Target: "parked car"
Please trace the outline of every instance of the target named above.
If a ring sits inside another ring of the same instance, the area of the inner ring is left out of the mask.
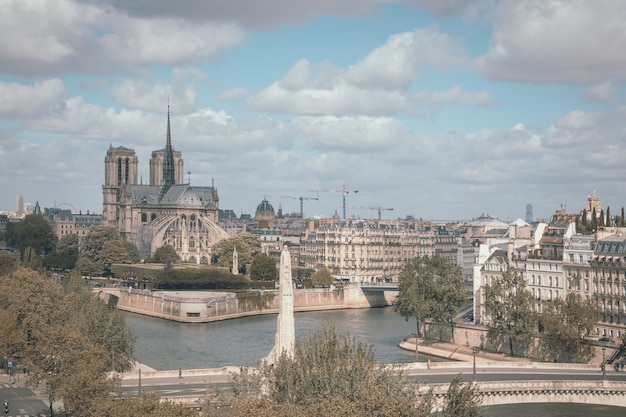
[[[615,343],[614,340],[608,337],[602,337],[598,339],[599,342],[603,342],[611,344],[613,344]]]
[[[474,318],[473,312],[469,312],[471,313],[467,313],[463,318],[464,321],[469,322],[473,322]]]

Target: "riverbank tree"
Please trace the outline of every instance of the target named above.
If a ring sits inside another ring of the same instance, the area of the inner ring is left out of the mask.
[[[514,270],[510,269],[503,273],[501,277],[494,280],[485,287],[484,297],[489,331],[487,338],[495,344],[505,344],[504,339],[508,339],[509,351],[512,356],[521,355],[528,350],[535,334],[536,315],[533,308],[534,300],[533,296],[526,288],[524,278]]]
[[[241,417],[253,415],[257,417],[302,416],[334,417],[338,415],[361,416],[427,417],[432,416],[480,416],[481,398],[473,383],[463,385],[459,379],[453,384],[440,414],[434,413],[430,393],[423,396],[418,395],[418,385],[410,380],[398,369],[375,362],[373,346],[362,343],[344,335],[338,335],[336,329],[331,326],[323,328],[296,341],[293,355],[282,354],[275,364],[262,363],[258,370],[242,369],[241,373],[233,375],[233,382],[230,388],[222,391],[214,391],[206,399],[205,416]]]
[[[540,318],[541,329],[540,340],[546,355],[559,361],[574,362],[587,362],[593,354],[593,346],[589,338],[598,320],[597,304],[592,298],[584,298],[578,293],[570,292],[564,298],[557,298],[553,300],[544,302]]]
[[[462,269],[440,256],[436,255],[432,257],[426,256],[417,257],[407,262],[399,276],[399,293],[394,303],[394,310],[407,320],[415,317],[417,336],[421,337],[423,333],[424,323],[427,318],[435,321],[448,323],[453,327],[453,322],[462,304],[468,298],[462,284]]]

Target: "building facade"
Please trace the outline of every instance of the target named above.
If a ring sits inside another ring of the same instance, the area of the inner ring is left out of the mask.
[[[418,256],[433,256],[435,252],[435,237],[434,230],[428,223],[398,220],[386,221],[355,219],[326,219],[309,221],[301,241],[301,250],[300,257],[302,266],[316,270],[326,267],[336,279],[346,282],[357,283],[371,283],[383,281],[396,281],[406,262]]]

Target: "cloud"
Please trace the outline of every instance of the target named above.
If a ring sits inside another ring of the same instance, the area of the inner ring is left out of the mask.
[[[618,102],[616,95],[618,92],[620,87],[619,87],[618,83],[612,80],[608,80],[600,83],[589,86],[584,93],[585,98],[591,101],[615,104]]]
[[[242,30],[229,23],[187,22],[166,17],[149,19],[132,18],[100,3],[59,0],[53,3],[43,0],[36,0],[20,2],[5,0],[0,17],[0,25],[3,29],[3,40],[0,44],[0,72],[25,76],[51,76],[66,72],[96,74],[106,74],[118,71],[123,68],[136,69],[156,64],[188,64],[216,57],[219,53],[240,43],[244,36]]]
[[[499,3],[493,15],[494,28],[491,45],[487,53],[478,60],[478,66],[488,77],[496,79],[532,83],[595,83],[609,78],[624,79],[626,75],[626,56],[623,52],[626,48],[626,3],[607,0],[588,1],[584,0],[505,0]]]
[[[0,118],[7,119],[14,119],[23,118],[27,119],[39,117],[46,113],[53,107],[63,102],[66,94],[66,90],[63,81],[57,78],[35,82],[31,85],[26,85],[15,83],[10,83],[0,82]]]
[[[420,70],[427,66],[446,67],[456,66],[463,63],[464,59],[460,46],[447,35],[439,32],[433,27],[391,35],[385,44],[375,49],[364,59],[346,71],[346,79],[350,84],[361,87],[375,87],[389,89],[407,89],[418,75]]]
[[[461,104],[490,105],[491,98],[487,92],[467,94],[456,85],[446,92],[426,93],[409,96],[408,91],[422,69],[430,66],[445,67],[460,65],[465,62],[460,47],[452,39],[433,28],[426,28],[390,36],[386,43],[376,48],[356,64],[343,69],[329,62],[313,64],[304,58],[296,61],[281,80],[273,83],[258,93],[249,97],[248,104],[253,109],[278,113],[302,115],[369,116],[388,116],[406,112],[415,113],[413,100],[442,104],[449,101]]]
[[[306,1],[278,0],[266,0],[262,2],[252,2],[245,0],[214,0],[209,2],[192,0],[179,0],[175,2],[168,0],[134,1],[117,0],[78,0],[87,4],[99,4],[103,7],[107,6],[121,13],[140,18],[151,19],[169,17],[177,18],[197,22],[232,22],[239,26],[251,30],[265,30],[275,28],[282,25],[291,25],[313,20],[321,15],[346,16],[360,16],[374,14],[380,5],[392,3],[396,0],[328,0]]]
[[[413,2],[418,7],[422,9],[430,11],[439,16],[446,17],[454,16],[462,14],[462,13],[469,2],[468,0],[414,0]]]

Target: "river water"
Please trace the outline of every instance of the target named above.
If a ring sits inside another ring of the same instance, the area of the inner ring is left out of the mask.
[[[138,360],[157,370],[177,369],[214,368],[230,365],[253,365],[268,354],[273,347],[276,330],[276,315],[265,315],[208,323],[179,323],[131,313],[126,313],[127,322],[137,335],[135,354]],[[338,310],[301,313],[295,313],[296,338],[300,338],[308,332],[314,332],[324,326],[334,325],[339,334],[348,336],[358,341],[374,345],[376,361],[383,363],[406,363],[414,360],[414,353],[402,350],[397,346],[406,336],[414,332],[415,324],[414,320],[406,321],[389,307],[385,308]],[[485,417],[625,417],[626,408],[573,404],[513,404],[504,406],[484,407]],[[420,355],[421,360],[427,360],[426,355]]]

